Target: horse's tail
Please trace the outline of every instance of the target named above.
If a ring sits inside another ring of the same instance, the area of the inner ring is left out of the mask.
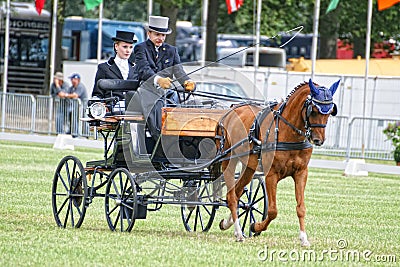
[[[222,174],[221,162],[219,161],[218,161],[209,166],[209,172],[212,179],[213,180],[215,180],[219,178]]]

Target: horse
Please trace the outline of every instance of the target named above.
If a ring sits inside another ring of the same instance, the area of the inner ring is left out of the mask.
[[[265,183],[268,196],[268,207],[267,216],[264,221],[252,223],[249,228],[256,236],[266,230],[269,225],[277,216],[278,212],[276,202],[277,185],[279,181],[289,176],[293,178],[295,185],[295,196],[297,204],[296,208],[300,229],[299,235],[301,246],[311,246],[306,233],[305,224],[306,207],[304,201],[304,193],[308,175],[308,165],[313,149],[312,145],[321,146],[325,140],[325,129],[329,116],[337,115],[337,107],[333,100],[333,96],[339,86],[340,80],[333,84],[328,88],[316,84],[310,79],[308,83],[304,82],[295,87],[282,102],[262,107],[254,104],[244,104],[234,107],[220,119],[216,127],[216,142],[218,154],[224,153],[227,155],[215,166],[223,175],[227,188],[226,203],[231,212],[229,217],[220,222],[220,229],[225,230],[234,224],[234,234],[237,241],[245,241],[237,214],[238,201],[242,194],[245,186],[250,183],[257,168],[262,167],[265,177]],[[242,163],[242,169],[237,180],[235,180],[235,170],[238,162]],[[261,157],[261,167],[258,161]]]

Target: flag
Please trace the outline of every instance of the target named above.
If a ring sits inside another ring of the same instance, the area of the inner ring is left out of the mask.
[[[226,0],[227,10],[228,8],[228,14],[230,14],[234,12],[238,11],[238,10],[242,5],[244,1],[245,0]]]
[[[400,3],[400,0],[380,0],[376,1],[378,2],[378,10],[381,11],[385,9],[389,8],[394,5],[398,3]]]
[[[330,2],[325,14],[329,13],[331,11],[335,10],[337,7],[339,0],[331,0],[331,2]]]
[[[99,3],[102,3],[102,0],[84,0],[84,4],[85,4],[87,10],[91,10],[101,4]]]
[[[40,16],[45,3],[45,0],[36,0],[35,2],[35,6],[37,11]]]

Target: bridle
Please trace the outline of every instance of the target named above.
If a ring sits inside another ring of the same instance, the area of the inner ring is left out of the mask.
[[[310,139],[311,138],[312,128],[325,128],[327,124],[316,124],[310,123],[309,119],[312,113],[313,109],[313,107],[316,107],[319,113],[320,114],[325,115],[329,115],[327,114],[334,116],[337,114],[337,107],[332,98],[327,98],[324,100],[319,100],[315,98],[310,95],[309,94],[303,106],[302,111],[302,115],[304,110],[306,111],[304,116],[303,119],[305,126],[305,132],[301,134],[308,139]],[[319,105],[332,105],[332,106],[327,112],[323,112],[322,109],[323,108]],[[329,89],[323,88],[324,90],[328,90]]]

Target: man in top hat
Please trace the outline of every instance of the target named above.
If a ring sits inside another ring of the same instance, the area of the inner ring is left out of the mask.
[[[148,38],[146,41],[135,46],[134,50],[136,67],[138,74],[139,81],[145,81],[154,76],[154,85],[159,86],[164,89],[169,89],[171,86],[171,82],[174,76],[185,89],[189,91],[194,90],[195,84],[186,74],[180,64],[180,58],[176,47],[170,45],[165,42],[166,35],[170,34],[172,31],[168,26],[169,18],[160,16],[150,16],[147,28],[147,34]]]
[[[134,63],[129,60],[133,50],[133,46],[137,41],[133,32],[123,31],[117,31],[116,36],[111,39],[114,41],[114,46],[115,56],[110,58],[107,62],[102,63],[98,65],[98,69],[96,73],[94,86],[92,96],[102,98],[109,97],[111,96],[110,92],[106,92],[98,87],[97,82],[101,79],[121,79],[126,80],[135,79],[136,75],[134,69]],[[124,97],[123,93],[115,92],[112,96],[117,96],[123,99]]]
[[[165,91],[165,89],[170,89],[174,78],[184,87],[186,91],[193,91],[195,88],[195,83],[188,77],[180,63],[180,58],[176,47],[165,43],[165,37],[173,31],[168,26],[169,18],[160,16],[150,16],[147,28],[147,35],[148,39],[146,41],[136,45],[134,49],[135,61],[135,68],[138,75],[138,79],[142,84],[135,96],[140,101],[135,101],[136,105],[141,105],[141,109],[147,120],[147,124],[153,137],[158,140],[161,126],[161,107],[164,105],[162,100],[165,95],[169,103],[178,103],[178,96],[176,92],[172,90]]]

